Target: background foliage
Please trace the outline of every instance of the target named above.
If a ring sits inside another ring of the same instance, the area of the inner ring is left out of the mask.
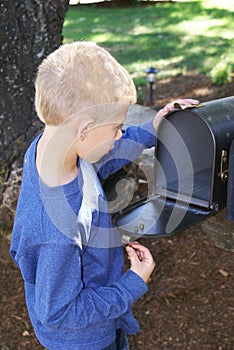
[[[94,41],[109,49],[116,59],[132,73],[136,85],[140,85],[144,76],[144,70],[151,65],[161,70],[157,78],[169,77],[190,72],[210,74],[213,68],[222,60],[232,67],[234,62],[234,16],[232,0],[191,0],[189,1],[163,2],[152,2],[152,5],[121,8],[103,7],[92,5],[86,6],[82,5],[71,6],[66,16],[63,31],[65,43],[77,40],[89,40]]]

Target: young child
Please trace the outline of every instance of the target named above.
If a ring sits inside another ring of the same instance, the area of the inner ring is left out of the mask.
[[[131,311],[132,306],[147,290],[147,282],[155,267],[154,260],[148,249],[136,242],[132,243],[126,248],[130,263],[130,268],[124,272],[124,263],[120,237],[112,225],[105,195],[100,184],[100,179],[105,178],[139,155],[144,147],[152,147],[155,143],[155,129],[160,118],[173,109],[173,102],[156,114],[155,120],[140,126],[129,127],[123,136],[119,127],[124,122],[129,104],[136,102],[136,91],[130,75],[126,71],[106,50],[91,42],[79,42],[62,46],[46,58],[39,67],[36,83],[36,108],[38,116],[46,124],[43,133],[37,136],[25,154],[23,177],[12,236],[10,254],[20,269],[24,280],[27,307],[37,338],[44,347],[50,350],[75,350],[128,349],[126,334],[135,334],[140,328]],[[180,104],[198,103],[194,100],[179,100]]]

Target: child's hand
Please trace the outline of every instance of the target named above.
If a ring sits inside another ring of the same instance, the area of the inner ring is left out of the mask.
[[[188,105],[198,105],[199,103],[199,101],[198,100],[190,99],[179,99],[177,100],[167,104],[164,108],[160,109],[158,113],[156,115],[154,119],[153,124],[156,131],[158,127],[158,126],[163,118],[170,112],[175,110],[178,109],[174,106],[177,104],[182,107]]]
[[[142,278],[145,282],[146,283],[148,282],[153,271],[155,267],[155,263],[151,254],[149,250],[145,247],[137,242],[130,242],[126,249],[128,255],[128,259],[129,259],[131,264],[130,269],[133,271]]]

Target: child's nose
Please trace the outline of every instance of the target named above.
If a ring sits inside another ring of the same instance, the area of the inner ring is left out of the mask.
[[[116,134],[115,140],[119,140],[122,136],[122,132],[121,129],[118,129],[117,133]]]

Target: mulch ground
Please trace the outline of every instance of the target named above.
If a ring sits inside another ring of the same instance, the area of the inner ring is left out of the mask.
[[[129,337],[130,346],[131,350],[234,350],[234,252],[219,249],[203,230],[200,224],[182,233],[168,238],[141,239],[142,243],[149,247],[157,263],[156,268],[151,280],[148,293],[138,301],[134,307],[134,314],[140,323],[141,329],[137,335]],[[9,241],[6,237],[0,236],[1,249],[0,254],[1,271],[0,284],[1,306],[0,315],[1,319],[0,328],[0,350],[38,350],[43,348],[37,341],[30,323],[25,305],[22,279],[18,270],[12,262],[8,254],[9,246]],[[172,79],[161,80],[157,82],[154,93],[155,99],[155,107],[161,106],[170,101],[180,97],[198,98],[201,102],[233,95],[234,87],[234,82],[221,86],[213,86],[208,78],[202,75],[191,75],[186,77],[179,76]]]

